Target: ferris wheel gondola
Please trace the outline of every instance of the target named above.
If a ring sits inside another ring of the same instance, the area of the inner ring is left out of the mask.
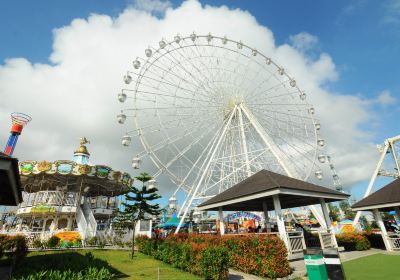
[[[218,194],[260,170],[265,169],[303,180],[318,181],[324,177],[320,165],[327,161],[323,149],[325,141],[320,134],[321,124],[315,117],[315,109],[307,101],[306,93],[300,89],[297,80],[289,74],[287,70],[270,57],[242,42],[209,34],[199,35],[193,33],[187,37],[177,35],[170,41],[162,39],[156,48],[149,47],[144,51],[145,58],[136,58],[133,62],[133,69],[128,71],[124,77],[125,86],[118,95],[118,100],[126,106],[117,117],[118,122],[128,126],[128,130],[122,139],[122,145],[129,146],[132,137],[138,137],[145,150],[134,157],[132,161],[137,168],[140,159],[148,155],[159,170],[154,177],[166,173],[177,186],[174,196],[181,190],[185,193],[186,199],[179,212],[185,216],[187,212],[196,202]]]

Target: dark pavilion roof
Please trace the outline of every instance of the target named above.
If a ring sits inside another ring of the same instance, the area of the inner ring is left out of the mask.
[[[18,164],[18,160],[5,154],[0,152],[0,205],[16,205],[22,201],[21,184],[20,180]]]
[[[282,208],[290,208],[311,205],[320,203],[320,198],[324,198],[326,202],[330,202],[347,199],[349,195],[324,187],[323,187],[266,170],[262,170],[243,181],[203,203],[198,207],[202,210],[217,210],[220,205],[224,210],[233,211],[239,210],[256,211],[262,211],[262,200],[266,201],[268,209],[273,209],[273,204],[272,195],[278,194],[280,198]]]
[[[400,206],[400,177],[377,191],[371,194],[365,198],[352,205],[352,209],[356,211],[359,210],[366,210],[375,209],[390,210],[396,206]]]

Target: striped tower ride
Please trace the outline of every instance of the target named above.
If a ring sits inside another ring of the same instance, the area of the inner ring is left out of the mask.
[[[21,113],[12,113],[11,116],[12,121],[12,125],[10,131],[10,135],[6,146],[4,150],[4,153],[11,156],[12,155],[16,145],[18,138],[22,131],[24,126],[29,122],[31,121],[31,117],[25,114]]]

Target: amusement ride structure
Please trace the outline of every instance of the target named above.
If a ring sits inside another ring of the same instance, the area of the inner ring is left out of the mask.
[[[375,185],[377,177],[380,176],[385,177],[400,178],[400,164],[399,159],[400,155],[398,146],[400,142],[400,135],[390,138],[386,139],[382,145],[377,145],[378,152],[380,153],[380,157],[366,190],[363,198],[364,198],[370,195],[373,187]],[[354,225],[358,223],[362,212],[358,211],[353,222]]]
[[[52,162],[44,161],[26,161],[20,162],[20,173],[23,190],[23,201],[15,211],[15,218],[3,225],[2,231],[9,233],[23,233],[32,239],[37,238],[46,239],[60,231],[77,231],[82,239],[93,237],[110,229],[112,219],[115,215],[119,205],[118,197],[134,182],[129,174],[114,170],[110,167],[103,165],[91,165],[89,159],[90,155],[86,146],[88,142],[83,136],[80,140],[80,146],[74,153],[73,160],[60,160]]]
[[[200,36],[194,33],[189,36],[176,35],[171,41],[162,39],[156,48],[148,47],[144,52],[145,58],[136,58],[133,62],[133,69],[127,72],[124,78],[125,86],[118,95],[118,100],[126,105],[116,119],[121,124],[127,124],[127,132],[122,138],[122,144],[128,147],[133,137],[138,137],[145,149],[133,157],[132,164],[133,168],[139,168],[142,158],[148,155],[158,169],[153,178],[166,173],[177,187],[169,202],[176,207],[177,193],[181,191],[185,194],[185,199],[178,212],[180,220],[177,232],[190,211],[201,202],[218,194],[262,169],[268,170],[306,181],[317,182],[323,179],[323,173],[329,172],[328,164],[321,165],[329,160],[323,150],[325,142],[320,134],[321,126],[315,115],[315,109],[307,102],[306,93],[299,88],[298,83],[285,69],[272,59],[259,51],[241,42],[209,34]],[[324,223],[320,214],[311,205],[311,210],[320,222]]]
[[[10,135],[8,141],[4,150],[4,153],[10,156],[12,155],[16,145],[18,138],[21,134],[24,127],[27,123],[31,121],[31,117],[27,115],[22,113],[15,112],[11,114],[12,124],[10,131]]]

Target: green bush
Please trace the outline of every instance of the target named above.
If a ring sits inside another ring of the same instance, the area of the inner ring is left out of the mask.
[[[95,237],[93,237],[86,239],[86,244],[90,246],[94,246],[98,244],[98,240],[99,241],[97,237],[93,236]]]
[[[367,250],[371,248],[371,244],[367,238],[364,235],[355,233],[342,233],[344,234],[340,234],[336,235],[338,246],[342,246],[346,249],[344,250],[352,251],[356,250],[358,251]]]
[[[145,254],[150,255],[157,259],[170,264],[175,267],[188,271],[194,274],[210,277],[210,279],[226,279],[226,274],[228,270],[228,266],[243,272],[265,277],[273,278],[284,277],[290,274],[290,270],[289,263],[287,259],[287,250],[282,240],[275,236],[263,235],[231,236],[226,236],[222,237],[214,235],[195,235],[178,234],[162,239],[151,239],[145,236],[141,236],[136,239],[136,244],[139,251]]]
[[[43,249],[45,246],[46,245],[42,242],[40,238],[37,238],[33,240],[32,243],[32,247],[38,249]]]
[[[385,249],[384,240],[383,242],[382,235],[380,234],[374,234],[376,233],[366,231],[366,232],[363,233],[363,237],[364,235],[368,240],[370,243],[372,248]]]
[[[15,258],[16,263],[21,262],[22,258],[26,256],[28,249],[27,250],[27,245],[25,237],[21,235],[12,236],[1,234],[0,235],[0,251],[5,252],[6,257]]]
[[[60,238],[56,236],[54,236],[50,237],[47,241],[46,244],[48,248],[54,248],[60,245]]]
[[[214,280],[223,279],[227,279],[229,273],[228,269],[229,257],[227,249],[219,247],[213,248],[212,247],[205,249],[202,253],[201,264],[203,272],[204,277],[207,279],[216,279]]]

